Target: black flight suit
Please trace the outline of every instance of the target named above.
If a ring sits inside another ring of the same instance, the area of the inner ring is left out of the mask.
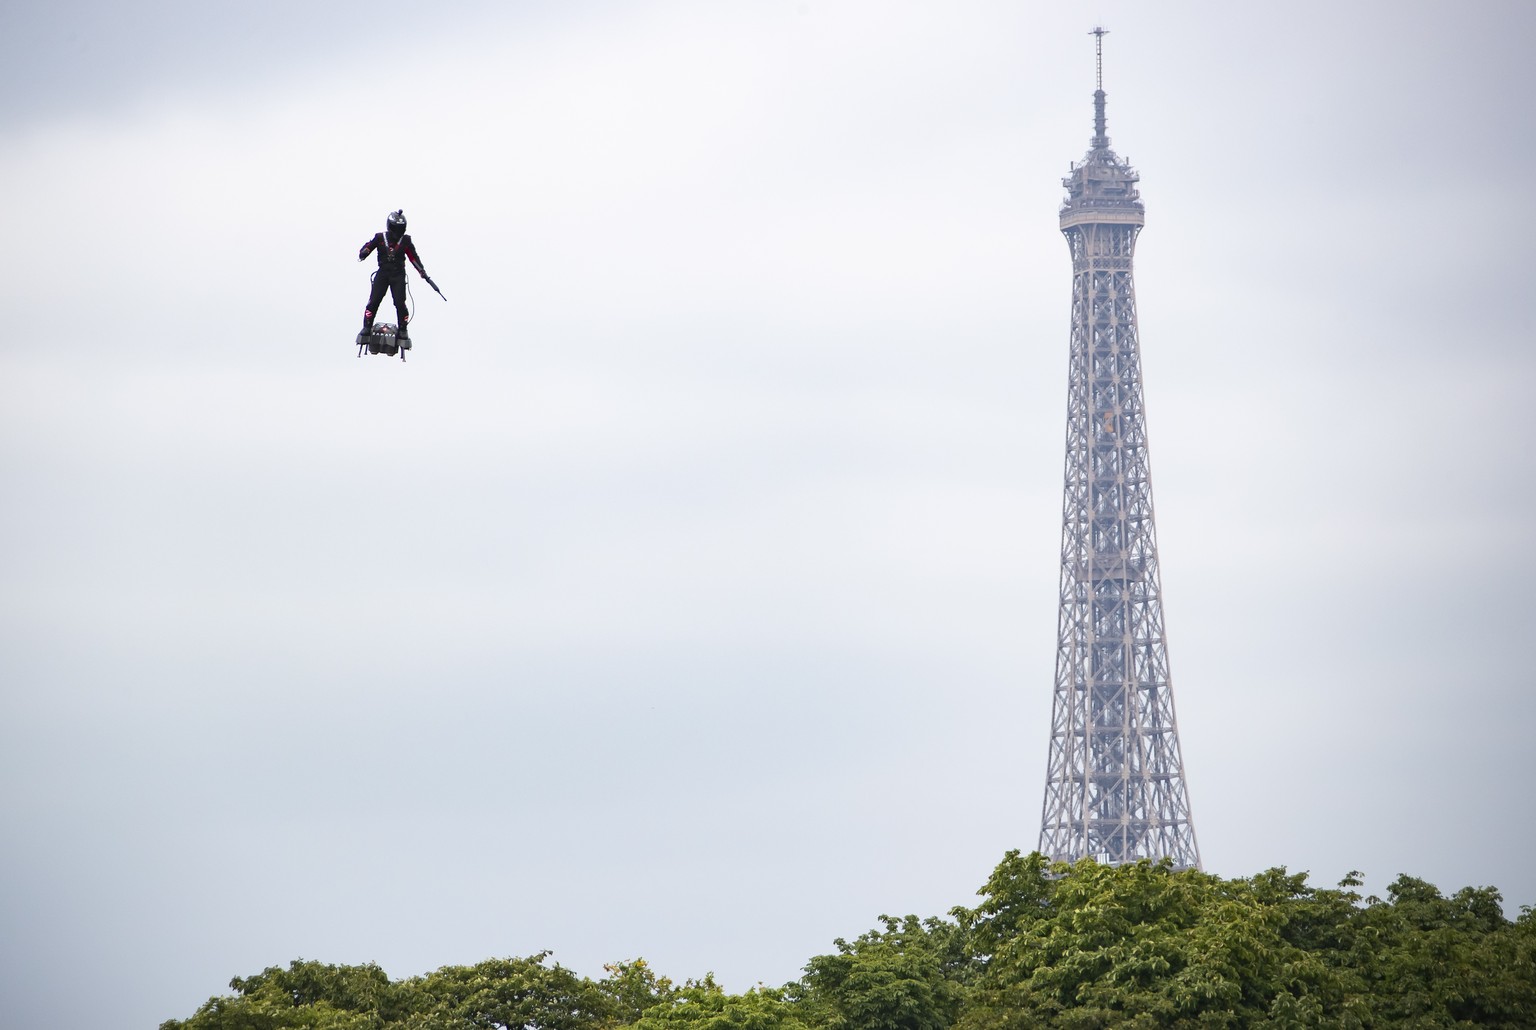
[[[358,254],[360,262],[372,252],[377,252],[378,268],[373,277],[370,295],[363,317],[363,333],[370,332],[377,310],[387,289],[391,294],[398,320],[398,335],[405,336],[408,317],[406,302],[406,261],[407,258],[424,279],[426,274],[409,234],[401,234],[397,239],[388,239],[386,233],[380,232],[363,245]]]

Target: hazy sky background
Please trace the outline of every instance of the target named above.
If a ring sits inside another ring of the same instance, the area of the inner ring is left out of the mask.
[[[933,915],[968,902],[1005,850],[1037,843],[1054,660],[1070,269],[1056,220],[1061,178],[1090,142],[1094,23],[1105,22],[1109,134],[1144,176],[1138,293],[1171,662],[1196,827],[1207,870],[1234,877],[1282,864],[1327,886],[1357,868],[1376,892],[1405,871],[1441,886],[1496,885],[1513,913],[1536,900],[1532,375],[1536,7],[1526,3],[1216,3],[659,2],[0,5],[0,268],[0,1020],[6,1027],[141,1027],[188,1014],[234,977],[297,958],[379,963],[393,976],[543,949],[582,974],[639,955],[675,979],[714,971],[731,990],[781,982],[883,913]],[[398,206],[448,304],[419,284],[410,362],[354,355],[369,270],[353,254]]]

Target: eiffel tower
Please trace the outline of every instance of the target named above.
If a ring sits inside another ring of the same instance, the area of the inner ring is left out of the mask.
[[[1168,858],[1176,868],[1200,868],[1177,729],[1166,648],[1133,281],[1133,249],[1144,219],[1136,172],[1109,147],[1102,74],[1103,28],[1095,28],[1097,79],[1092,147],[1062,182],[1069,193],[1059,213],[1073,268],[1058,644],[1049,757],[1038,850],[1052,859],[1074,861],[1087,857],[1110,865]]]

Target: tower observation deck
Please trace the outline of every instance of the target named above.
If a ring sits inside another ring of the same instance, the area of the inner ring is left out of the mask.
[[[1063,181],[1068,195],[1060,211],[1060,227],[1068,243],[1073,275],[1057,662],[1039,850],[1052,859],[1072,861],[1087,857],[1112,865],[1168,857],[1176,868],[1200,867],[1176,723],[1165,637],[1133,279],[1133,248],[1145,220],[1135,171],[1111,149],[1106,127],[1102,66],[1103,28],[1095,28],[1098,84],[1094,97],[1094,133],[1089,151]]]

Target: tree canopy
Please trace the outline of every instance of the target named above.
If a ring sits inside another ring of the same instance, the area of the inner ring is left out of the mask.
[[[880,916],[878,927],[807,961],[800,980],[731,994],[710,976],[677,984],[639,959],[611,964],[595,981],[550,962],[548,953],[442,968],[427,975],[392,981],[377,965],[344,966],[301,960],[229,982],[234,994],[215,996],[185,1020],[167,1020],[160,1030],[878,1030],[1023,1030],[1030,1027],[1301,1027],[1536,1028],[1536,916],[1529,907],[1514,921],[1505,917],[1497,890],[1467,887],[1447,897],[1430,883],[1405,875],[1393,882],[1385,899],[1360,897],[1354,874],[1335,888],[1316,888],[1281,867],[1238,880],[1146,862],[1122,867],[1052,864],[1040,855],[1009,852],[980,890],[980,904],[931,918]]]

